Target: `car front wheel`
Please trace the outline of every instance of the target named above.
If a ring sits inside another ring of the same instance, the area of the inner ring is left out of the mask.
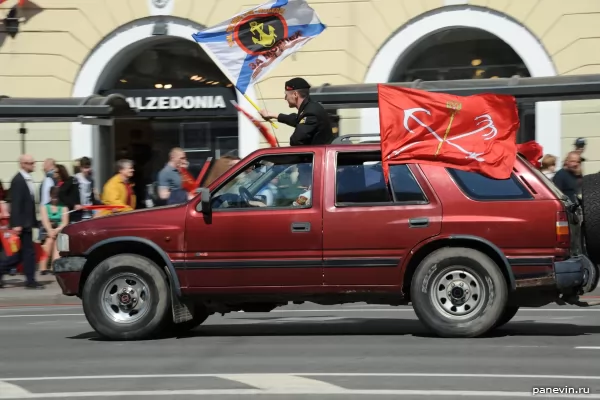
[[[508,288],[504,277],[496,263],[486,255],[476,250],[467,248],[442,248],[428,255],[418,266],[411,283],[411,298],[415,312],[422,323],[440,337],[477,337],[487,332],[497,324],[505,310],[508,296]]]
[[[107,339],[116,340],[140,340],[154,338],[160,336],[165,327],[171,320],[169,290],[165,273],[151,260],[142,256],[133,254],[124,254],[111,257],[100,263],[90,274],[84,286],[82,296],[84,312],[88,321],[94,330]]]

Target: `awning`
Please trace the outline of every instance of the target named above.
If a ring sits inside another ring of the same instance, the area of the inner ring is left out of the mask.
[[[395,83],[386,83],[393,86],[418,89],[433,92],[439,92],[464,96],[485,93],[506,94],[515,96],[520,103],[531,103],[539,101],[556,101],[600,99],[600,74],[592,75],[579,75],[527,78],[518,77],[494,79],[460,80],[422,81]],[[351,85],[325,85],[311,89],[311,97],[322,104],[325,108],[332,109],[357,108],[377,108],[377,84],[353,84]]]
[[[14,98],[6,96],[0,96],[0,122],[19,122],[23,123],[40,122],[79,122],[94,125],[112,125],[113,118],[137,116],[137,110],[130,107],[124,96],[116,94],[105,96],[94,95],[84,98]]]

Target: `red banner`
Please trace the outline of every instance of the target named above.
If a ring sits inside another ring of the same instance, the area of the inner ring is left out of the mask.
[[[517,145],[518,152],[522,155],[535,167],[539,169],[541,168],[541,162],[540,160],[543,156],[543,150],[542,146],[538,143],[534,141],[530,141]]]
[[[494,179],[506,179],[510,177],[517,153],[516,134],[519,128],[519,120],[515,97],[510,96],[487,94],[469,96],[465,97],[403,88],[379,84],[378,88],[382,157],[383,167],[387,180],[389,164],[419,163],[430,164],[478,173]]]

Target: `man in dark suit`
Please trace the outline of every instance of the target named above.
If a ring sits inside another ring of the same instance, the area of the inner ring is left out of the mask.
[[[261,115],[265,120],[276,119],[280,122],[295,128],[290,140],[290,146],[303,145],[307,145],[330,144],[334,139],[331,122],[329,114],[321,104],[311,100],[309,93],[310,85],[302,78],[293,78],[285,83],[285,99],[288,103],[289,107],[298,109],[298,113],[288,114],[271,113],[264,110],[259,111]]]
[[[35,170],[35,162],[32,156],[26,154],[19,157],[20,170],[12,179],[10,188],[11,198],[10,227],[16,232],[19,233],[21,242],[20,259],[23,264],[24,273],[27,279],[25,288],[30,289],[43,289],[43,286],[35,280],[36,264],[35,250],[33,242],[33,230],[37,225],[37,220],[35,202],[35,193],[33,181],[30,174]]]

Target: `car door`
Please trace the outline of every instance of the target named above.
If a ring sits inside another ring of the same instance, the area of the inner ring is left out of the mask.
[[[380,152],[350,151],[331,152],[328,156],[328,164],[337,167],[328,169],[326,180],[332,184],[326,185],[323,222],[324,236],[324,286],[392,286],[401,284],[400,268],[409,251],[418,243],[439,233],[441,229],[442,210],[437,198],[415,166],[400,165],[390,166],[390,181],[394,191],[393,198],[383,178]]]
[[[273,291],[280,287],[296,287],[300,290],[316,286],[322,286],[322,230],[321,177],[321,168],[314,168],[322,164],[322,155],[317,152],[305,153],[282,153],[260,156],[248,161],[239,162],[231,176],[215,186],[211,196],[212,212],[208,215],[202,214],[200,203],[189,210],[186,223],[185,246],[185,266],[190,287],[198,289],[225,288],[238,291],[242,288],[252,288],[252,291]],[[254,198],[266,188],[274,192],[259,198],[269,202],[268,206],[253,207],[264,204],[251,199],[253,206],[247,207],[246,199],[239,197],[241,187]],[[310,201],[303,205],[296,201],[301,194],[308,192],[306,187],[310,187]],[[308,171],[300,174],[300,170]]]

